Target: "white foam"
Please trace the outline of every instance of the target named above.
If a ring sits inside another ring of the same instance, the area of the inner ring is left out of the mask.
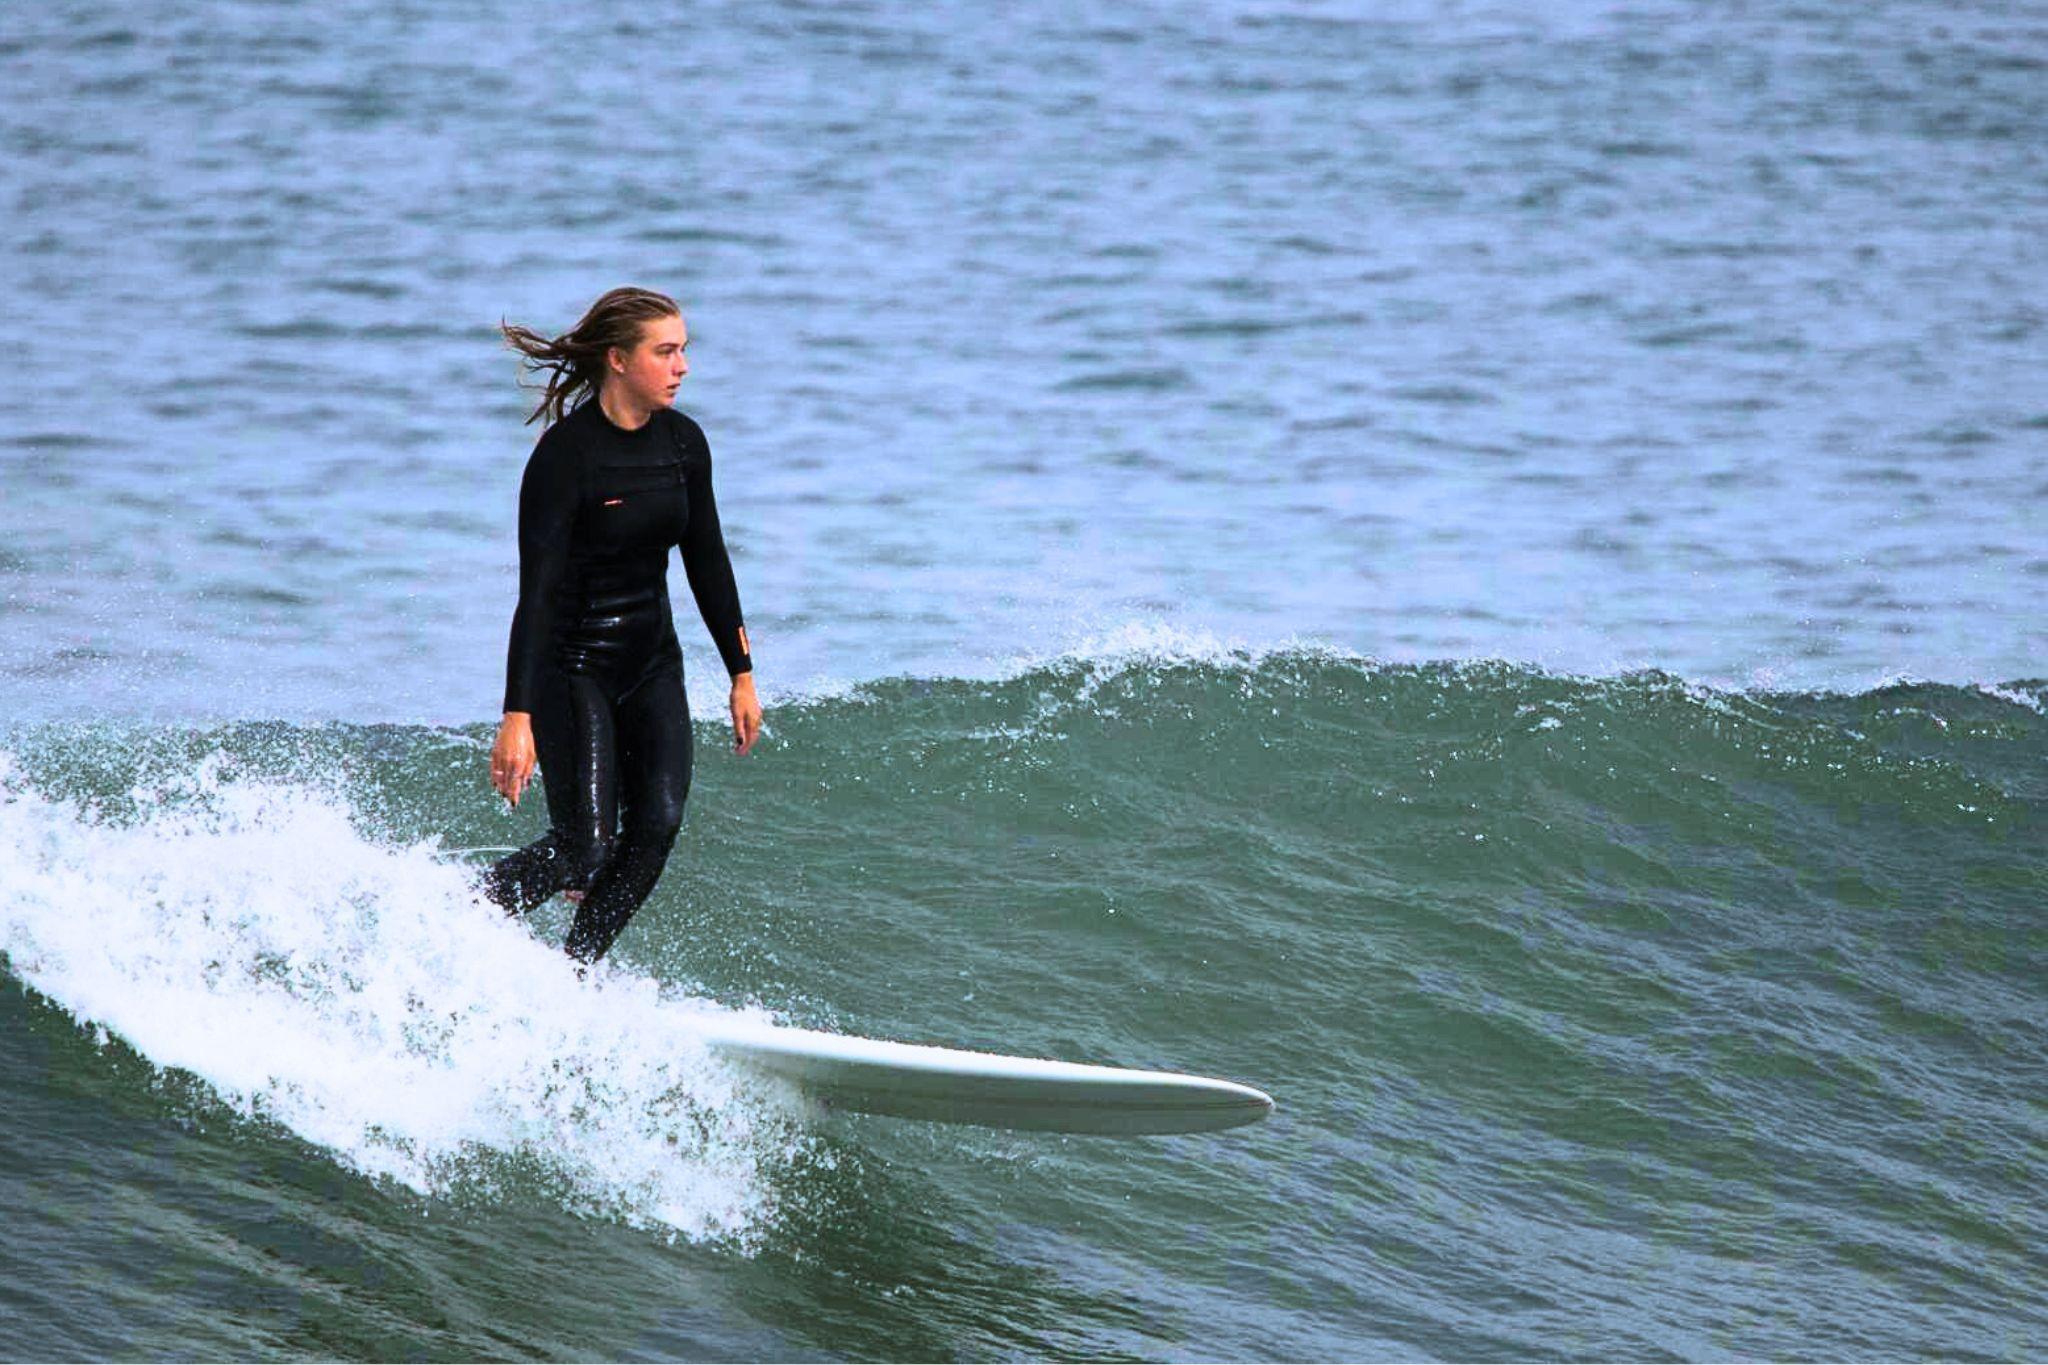
[[[2015,686],[1979,683],[1974,686],[1980,694],[2042,714],[2044,710],[2043,698],[2021,691]]]
[[[461,870],[438,860],[434,846],[379,846],[354,829],[343,797],[305,785],[229,779],[215,760],[157,790],[135,791],[114,815],[40,795],[6,754],[0,754],[0,941],[15,976],[89,1026],[113,1033],[158,1066],[192,1072],[242,1114],[281,1125],[360,1171],[430,1194],[498,1183],[494,1172],[542,1170],[545,1185],[572,1208],[690,1237],[749,1243],[774,1211],[773,1171],[797,1156],[804,1137],[785,1101],[711,1062],[691,1025],[712,1003],[664,998],[656,981],[603,969],[579,983],[564,956],[474,897]]]
[[[1381,661],[1312,637],[1290,636],[1265,642],[1154,618],[1132,617],[1049,639],[1043,648],[956,662],[955,668],[926,680],[1005,684],[1046,670],[1080,670],[1085,673],[1079,700],[1090,699],[1101,682],[1133,669],[1205,665],[1251,672],[1277,658],[1306,658],[1373,667]],[[896,674],[871,677],[816,676],[799,685],[778,688],[768,698],[772,706],[868,699],[877,687],[912,675]]]

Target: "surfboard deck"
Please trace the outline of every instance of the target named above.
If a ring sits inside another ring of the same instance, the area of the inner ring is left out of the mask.
[[[827,1108],[922,1120],[1061,1133],[1135,1135],[1216,1131],[1256,1122],[1270,1114],[1275,1102],[1263,1091],[1234,1082],[1172,1072],[1126,1069],[854,1037],[736,1018],[705,1018],[698,1028],[712,1050],[730,1061],[782,1079]]]

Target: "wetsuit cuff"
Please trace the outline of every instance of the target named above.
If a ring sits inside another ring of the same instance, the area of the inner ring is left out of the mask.
[[[734,678],[752,671],[751,649],[745,626],[741,624],[731,627],[730,638],[718,641],[722,660],[727,668],[729,677]]]

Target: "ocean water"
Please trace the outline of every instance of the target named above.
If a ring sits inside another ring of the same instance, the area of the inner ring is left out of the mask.
[[[133,14],[79,3],[0,13],[0,263],[15,350],[0,444],[0,1343],[5,1358],[2036,1358],[2048,1353],[2048,920],[2048,544],[2038,511],[2048,490],[2048,10],[2022,3],[1811,5],[1154,4],[947,9],[883,3],[287,8],[176,0]],[[604,970],[578,983],[559,953],[566,906],[512,924],[476,903],[474,868],[539,830],[538,802],[508,813],[482,780],[513,597],[515,488],[533,431],[498,318],[559,331],[602,289],[630,280],[679,295],[695,338],[682,404],[705,425],[769,713],[763,748],[742,761],[720,742],[718,667],[675,577],[702,757],[682,845]],[[705,1057],[691,1021],[725,1008],[862,1034],[1232,1076],[1277,1096],[1269,1122],[1226,1134],[1119,1142],[822,1115]]]

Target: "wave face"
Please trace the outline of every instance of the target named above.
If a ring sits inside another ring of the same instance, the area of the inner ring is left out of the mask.
[[[694,806],[672,868],[603,971],[580,983],[560,956],[561,906],[522,927],[478,904],[467,883],[479,849],[531,838],[540,812],[504,813],[483,788],[483,730],[250,724],[202,730],[62,724],[15,732],[0,783],[0,932],[11,1048],[0,1091],[20,1232],[0,1245],[0,1276],[26,1303],[19,1353],[104,1354],[142,1323],[154,1348],[178,1353],[1265,1356],[2037,1356],[2048,1346],[2039,1270],[2048,868],[2048,684],[1892,687],[1860,694],[1722,694],[1655,673],[1592,681],[1503,666],[1385,667],[1322,652],[1065,660],[995,682],[900,678],[776,708],[763,751],[734,761],[706,724]],[[880,1036],[1236,1076],[1277,1095],[1275,1119],[1239,1134],[1139,1142],[1041,1138],[808,1114],[707,1060],[690,1022],[723,1007]]]

